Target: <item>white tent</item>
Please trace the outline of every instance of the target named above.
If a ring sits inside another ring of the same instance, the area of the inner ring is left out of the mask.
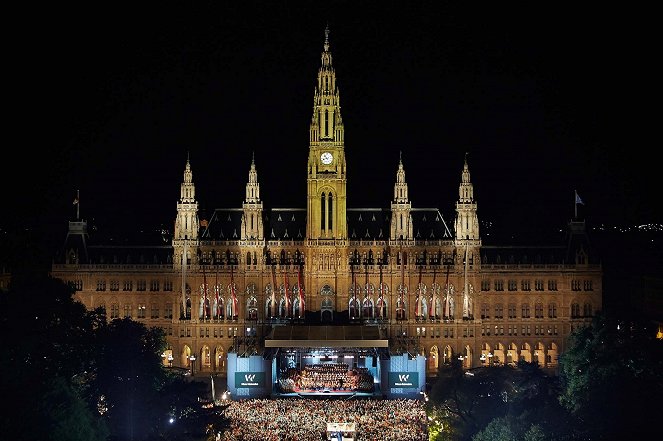
[[[345,422],[340,423],[327,423],[327,439],[331,441],[354,441],[356,438],[355,423]]]

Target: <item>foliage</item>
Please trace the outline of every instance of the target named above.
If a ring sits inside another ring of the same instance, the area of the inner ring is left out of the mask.
[[[559,402],[580,421],[579,433],[589,439],[634,439],[649,433],[656,424],[659,411],[656,405],[663,393],[663,343],[655,338],[656,329],[653,325],[638,318],[615,319],[599,314],[593,320],[591,325],[577,329],[570,335],[570,345],[560,358],[562,383],[563,387]]]
[[[554,432],[563,433],[567,415],[558,402],[559,389],[556,377],[547,376],[537,364],[520,361],[516,367],[506,366],[485,367],[464,371],[457,361],[441,367],[430,395],[432,403],[430,416],[443,430],[436,430],[435,439],[444,440],[469,440],[477,436],[481,439],[527,439],[536,440]]]
[[[160,356],[165,346],[163,331],[128,319],[116,320],[108,324],[102,310],[87,311],[82,304],[74,300],[72,289],[57,279],[31,274],[14,277],[8,291],[0,294],[0,308],[7,312],[0,317],[0,333],[5,339],[0,356],[0,389],[11,402],[0,415],[3,439],[22,440],[51,439],[55,440],[90,441],[133,439],[137,440],[162,439],[173,397],[164,386],[179,380],[167,377]]]
[[[97,374],[94,383],[98,396],[103,396],[109,404],[107,416],[114,435],[120,439],[143,439],[152,432],[160,430],[158,422],[164,420],[159,392],[164,386],[166,379],[165,371],[162,365],[160,355],[165,347],[165,336],[160,328],[148,328],[144,325],[128,318],[114,320],[98,331]]]
[[[11,400],[0,415],[0,425],[3,429],[3,438],[16,440],[29,439],[76,439],[100,440],[105,438],[106,428],[88,400],[87,377],[93,370],[94,334],[101,321],[97,311],[87,312],[82,304],[72,301],[73,290],[58,280],[45,276],[13,277],[9,291],[0,294],[0,308],[5,312],[0,318],[0,334],[6,339],[0,352],[0,390]],[[71,429],[66,431],[63,425],[66,421],[71,424]]]

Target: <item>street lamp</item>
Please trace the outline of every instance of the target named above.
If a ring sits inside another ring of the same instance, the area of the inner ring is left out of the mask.
[[[172,368],[173,361],[174,357],[173,358],[172,354],[169,354],[167,358],[168,358],[169,367]]]
[[[195,365],[196,357],[195,355],[191,355],[190,354],[189,359],[191,363],[191,369],[192,377],[195,373]]]

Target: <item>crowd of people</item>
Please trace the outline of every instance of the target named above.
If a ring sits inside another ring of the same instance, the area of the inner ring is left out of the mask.
[[[230,422],[230,427],[217,438],[223,441],[313,441],[328,440],[327,423],[346,422],[355,423],[356,441],[428,441],[427,417],[422,401],[411,399],[359,399],[349,400],[282,398],[280,399],[251,399],[232,401],[223,412]]]
[[[279,384],[283,393],[306,391],[310,391],[373,392],[375,389],[372,373],[366,368],[359,367],[350,369],[348,364],[341,363],[332,363],[328,364],[315,364],[307,365],[301,370],[294,368],[290,368],[280,374]]]

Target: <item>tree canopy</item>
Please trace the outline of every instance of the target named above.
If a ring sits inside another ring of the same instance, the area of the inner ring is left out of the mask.
[[[663,394],[663,343],[656,338],[656,324],[634,317],[617,319],[600,314],[595,316],[590,326],[578,328],[571,334],[569,348],[560,356],[562,388],[560,402],[579,422],[578,432],[593,440],[632,439],[651,433],[660,415],[660,408],[657,404]]]

